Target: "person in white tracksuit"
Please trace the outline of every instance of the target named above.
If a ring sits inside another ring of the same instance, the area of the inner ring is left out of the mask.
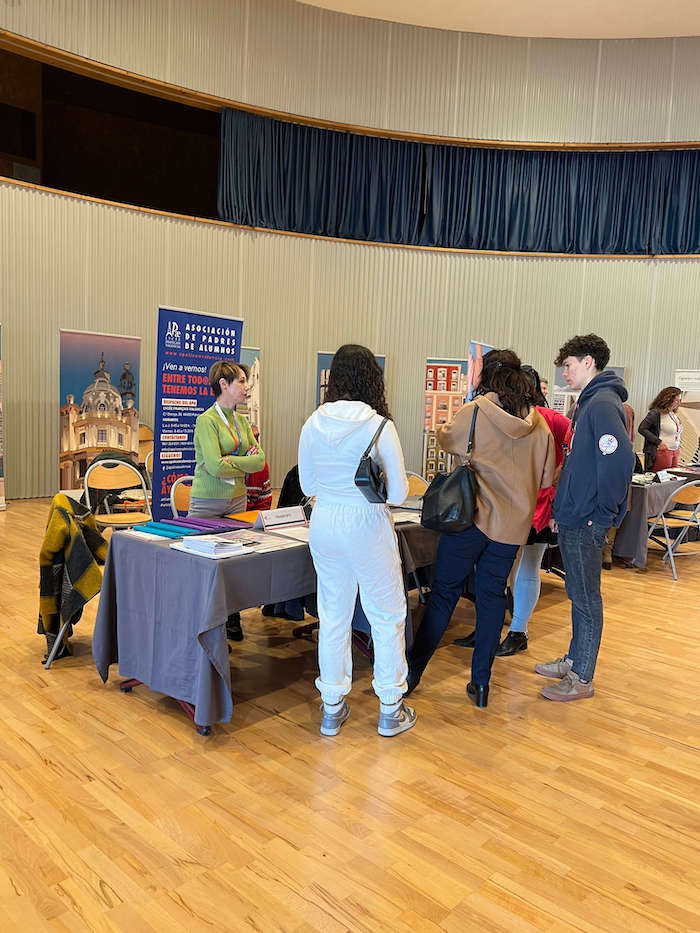
[[[368,502],[353,480],[359,461],[384,417],[388,417],[382,372],[369,349],[348,344],[337,351],[331,365],[326,400],[305,422],[299,441],[299,479],[304,494],[317,497],[310,521],[310,547],[318,580],[319,641],[318,646],[320,676],[315,680],[323,701],[322,735],[336,735],[350,712],[345,699],[352,685],[351,626],[358,590],[361,603],[371,627],[374,650],[374,672],[373,687],[380,700],[379,734],[390,736],[408,730],[415,722],[415,711],[403,704],[407,671],[405,647],[406,600],[397,540],[387,505]],[[385,472],[388,502],[399,504],[407,497],[408,487],[401,446],[393,421],[387,421],[371,454]]]

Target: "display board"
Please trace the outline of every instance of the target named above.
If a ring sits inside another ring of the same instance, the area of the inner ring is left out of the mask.
[[[5,491],[4,466],[4,446],[3,415],[2,358],[2,325],[0,325],[0,510],[5,510],[6,506]]]
[[[332,352],[325,352],[319,351],[317,354],[316,379],[316,407],[324,403],[331,363],[335,354]],[[382,355],[375,355],[375,358],[383,373],[385,373],[386,356]]]
[[[429,482],[439,473],[449,472],[453,467],[453,457],[442,450],[437,441],[437,431],[440,426],[451,421],[456,413],[467,401],[472,399],[481,377],[483,356],[494,347],[481,341],[471,340],[464,358],[451,359],[434,357],[426,359],[424,371],[424,406],[422,475]]]
[[[258,427],[262,434],[261,416],[261,385],[260,381],[261,369],[260,359],[261,353],[259,348],[242,347],[239,362],[247,367],[249,375],[248,379],[249,393],[246,404],[237,406],[236,410],[247,418],[250,424]]]
[[[437,442],[437,430],[440,425],[450,422],[456,412],[465,402],[469,387],[468,381],[470,372],[468,359],[460,359],[431,358],[426,360],[424,372],[424,409],[422,474],[429,483],[437,473],[448,472],[452,467],[452,457],[441,450]]]
[[[469,401],[474,397],[475,388],[479,382],[481,377],[483,356],[494,348],[492,346],[479,341],[472,340],[469,345],[468,349],[467,360],[468,367],[467,372],[467,388],[466,399]]]
[[[675,374],[674,385],[681,389],[683,394],[679,415],[682,419],[683,431],[681,446],[681,462],[686,463],[697,464],[700,460],[700,370],[677,370]]]
[[[194,311],[163,306],[158,308],[152,508],[154,518],[159,519],[170,517],[170,490],[174,482],[182,476],[195,474],[194,430],[197,417],[214,403],[214,397],[209,385],[208,372],[214,362],[220,360],[240,361],[243,323],[241,319],[210,315]]]
[[[141,338],[135,337],[61,329],[59,333],[59,399],[60,442],[59,447],[59,489],[81,489],[87,468],[96,455],[108,451],[128,456],[135,464],[138,460],[139,407],[139,383]]]

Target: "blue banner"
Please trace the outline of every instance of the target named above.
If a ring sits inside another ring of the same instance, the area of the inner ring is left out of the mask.
[[[196,418],[215,402],[209,385],[208,372],[214,362],[219,360],[240,361],[243,320],[202,314],[194,311],[159,307],[158,322],[155,405],[152,511],[155,519],[171,518],[170,491],[173,484],[180,476],[193,475],[195,467],[194,433]]]

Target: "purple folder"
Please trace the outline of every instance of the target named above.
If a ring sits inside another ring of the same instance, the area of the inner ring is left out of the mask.
[[[251,527],[249,523],[241,522],[236,520],[220,518],[180,518],[178,519],[163,519],[164,523],[177,526],[201,530],[202,533],[211,533],[242,529]]]

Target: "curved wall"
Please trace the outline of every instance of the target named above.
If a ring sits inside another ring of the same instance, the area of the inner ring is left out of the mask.
[[[408,469],[419,469],[422,449],[423,369],[426,356],[461,357],[470,338],[513,347],[551,380],[555,352],[568,335],[595,330],[610,341],[613,365],[623,365],[639,419],[658,388],[671,382],[676,368],[700,369],[700,260],[560,259],[476,255],[343,243],[252,231],[152,214],[0,182],[0,211],[7,234],[0,239],[0,316],[3,326],[5,457],[8,497],[48,495],[56,492],[58,476],[58,330],[63,327],[142,336],[142,418],[153,423],[156,311],[158,303],[245,318],[244,344],[263,348],[263,438],[276,486],[296,461],[299,430],[315,401],[315,355],[348,341],[364,343],[387,356],[387,394],[404,446]]]
[[[3,325],[5,465],[9,498],[54,494],[58,475],[58,331],[60,327],[133,334],[142,336],[142,417],[152,423],[156,309],[158,303],[244,317],[244,343],[263,347],[264,437],[276,485],[295,461],[299,428],[314,405],[315,353],[353,340],[386,354],[388,391],[410,469],[420,466],[423,399],[422,364],[426,356],[461,356],[470,337],[513,347],[550,378],[555,350],[569,335],[596,329],[612,344],[612,363],[626,366],[631,399],[640,417],[657,388],[669,383],[676,368],[700,368],[700,261],[487,256],[341,243],[235,229],[97,203],[0,181],[0,319]],[[360,125],[473,138],[589,142],[700,140],[700,39],[612,41],[525,40],[466,35],[356,19],[285,0],[127,0],[38,0],[0,4],[0,28],[156,79],[256,105]]]
[[[360,125],[466,138],[564,142],[650,142],[700,140],[700,38],[633,40],[568,40],[505,38],[412,27],[339,14],[287,0],[150,0],[146,3],[123,0],[38,0],[0,4],[0,28],[121,68],[178,85],[267,108]]]

